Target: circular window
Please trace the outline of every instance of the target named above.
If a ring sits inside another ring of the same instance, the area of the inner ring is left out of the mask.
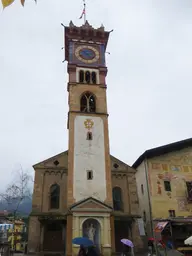
[[[117,169],[119,166],[116,162],[113,166],[115,166],[113,167]]]

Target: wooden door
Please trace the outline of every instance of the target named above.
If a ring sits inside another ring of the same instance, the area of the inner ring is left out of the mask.
[[[115,244],[116,252],[122,252],[123,246],[121,242],[121,239],[126,238],[126,239],[130,239],[129,236],[129,222],[123,221],[115,221]]]
[[[44,240],[43,249],[44,251],[57,252],[64,252],[64,248],[63,233],[63,225],[60,223],[56,221],[55,222],[49,223],[46,226],[44,232]]]

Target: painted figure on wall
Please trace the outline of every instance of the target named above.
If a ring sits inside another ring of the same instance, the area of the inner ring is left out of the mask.
[[[181,211],[187,211],[187,203],[186,198],[180,198],[182,199],[177,199],[178,205],[178,210]]]
[[[163,177],[164,177],[162,173],[159,173],[158,176],[159,179],[163,179]]]

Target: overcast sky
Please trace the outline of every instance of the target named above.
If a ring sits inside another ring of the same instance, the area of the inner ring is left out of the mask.
[[[107,49],[111,54],[107,56],[107,63],[109,71],[107,76],[110,141],[111,154],[131,165],[147,149],[191,137],[192,133],[192,112],[191,108],[192,96],[192,0],[123,0],[119,1],[105,0],[87,0],[87,20],[96,28],[103,24],[107,30],[115,29],[111,35]],[[61,152],[68,148],[68,139],[67,120],[68,104],[66,63],[63,65],[64,54],[61,49],[63,45],[63,29],[60,23],[68,25],[70,20],[80,27],[83,20],[79,20],[83,7],[82,0],[38,0],[36,5],[33,0],[26,0],[25,9],[20,5],[19,0],[15,0],[14,4],[4,10],[0,10],[0,115],[1,119],[0,138],[0,160],[1,186],[12,179],[13,175],[22,165],[23,169],[33,172],[32,165]]]

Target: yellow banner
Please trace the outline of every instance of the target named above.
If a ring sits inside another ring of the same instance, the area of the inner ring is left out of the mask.
[[[15,1],[13,0],[1,0],[2,2],[3,8],[5,8],[10,5]]]

